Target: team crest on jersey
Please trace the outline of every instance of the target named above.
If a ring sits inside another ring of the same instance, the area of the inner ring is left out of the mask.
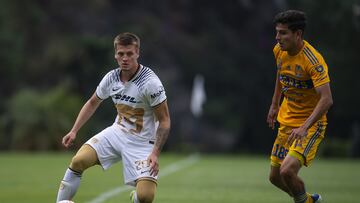
[[[296,65],[295,70],[295,76],[298,77],[302,77],[303,75],[303,71],[300,65]]]
[[[315,67],[315,70],[320,73],[322,73],[324,71],[324,67],[322,65],[318,65],[320,66]]]

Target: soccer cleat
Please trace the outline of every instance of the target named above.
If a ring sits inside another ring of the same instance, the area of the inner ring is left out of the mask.
[[[322,198],[320,194],[313,193],[315,194],[311,194],[311,197],[314,203],[320,203],[322,200]]]
[[[130,192],[130,201],[131,203],[135,203],[135,195],[136,191],[134,190]]]

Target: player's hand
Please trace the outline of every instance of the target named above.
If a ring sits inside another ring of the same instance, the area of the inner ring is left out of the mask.
[[[68,134],[63,137],[62,142],[63,146],[67,148],[71,146],[76,137],[76,133],[74,132],[69,132]]]
[[[274,129],[275,123],[276,123],[276,119],[279,109],[280,108],[276,105],[271,105],[268,113],[267,120],[268,126],[273,129]]]
[[[290,147],[295,140],[297,142],[295,143],[300,143],[301,145],[303,138],[305,138],[307,135],[307,129],[302,126],[301,127],[293,129],[292,130],[290,136],[289,136],[287,141]]]
[[[153,176],[157,176],[159,171],[159,166],[158,157],[153,151],[148,158],[148,160],[147,160],[150,165],[150,175]]]

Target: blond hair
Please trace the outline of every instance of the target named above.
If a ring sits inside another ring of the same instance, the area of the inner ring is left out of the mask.
[[[132,33],[126,32],[125,33],[121,33],[116,36],[114,40],[114,47],[116,50],[117,45],[124,45],[122,46],[134,45],[138,48],[136,49],[140,49],[140,38],[136,35]]]

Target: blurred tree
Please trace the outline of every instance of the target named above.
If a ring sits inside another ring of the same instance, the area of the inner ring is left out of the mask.
[[[8,136],[10,147],[14,149],[46,150],[53,149],[59,149],[62,136],[72,127],[73,119],[81,105],[81,100],[76,96],[69,92],[65,82],[63,85],[45,92],[36,91],[31,89],[24,89],[16,93],[9,101],[7,108],[7,115],[1,118],[8,121],[11,125],[9,132],[12,136]]]
[[[358,104],[360,97],[356,92],[360,88],[356,78],[360,71],[357,67],[357,58],[360,47],[359,31],[354,22],[354,5],[358,5],[359,1],[321,0],[317,1],[305,0],[244,1],[232,0],[221,3],[201,0],[163,1],[159,0],[145,1],[88,0],[88,1],[2,0],[0,10],[0,141],[5,148],[7,136],[13,136],[12,147],[19,148],[58,148],[53,139],[59,139],[70,127],[83,102],[95,91],[96,86],[105,73],[118,66],[114,60],[113,46],[112,41],[116,34],[126,31],[137,33],[142,40],[140,62],[154,69],[162,79],[166,88],[173,122],[171,135],[167,147],[173,150],[178,150],[186,147],[191,135],[192,118],[189,107],[193,79],[196,74],[204,75],[206,82],[207,102],[204,107],[203,144],[200,150],[209,151],[237,151],[266,152],[270,151],[275,132],[268,129],[265,120],[272,94],[276,68],[272,53],[272,49],[275,43],[272,19],[276,13],[285,9],[301,9],[307,13],[309,22],[305,38],[322,53],[329,65],[335,104],[329,113],[329,136],[348,140],[352,123],[360,120]],[[107,105],[103,105],[88,127],[81,134],[79,144],[90,137],[100,126],[109,125],[115,117],[110,100]],[[37,145],[38,141],[28,142],[31,138],[44,140],[43,146]],[[21,117],[21,111],[28,112],[28,116]],[[51,109],[51,105],[61,106],[61,110],[57,108]],[[23,126],[17,130],[16,126]]]

